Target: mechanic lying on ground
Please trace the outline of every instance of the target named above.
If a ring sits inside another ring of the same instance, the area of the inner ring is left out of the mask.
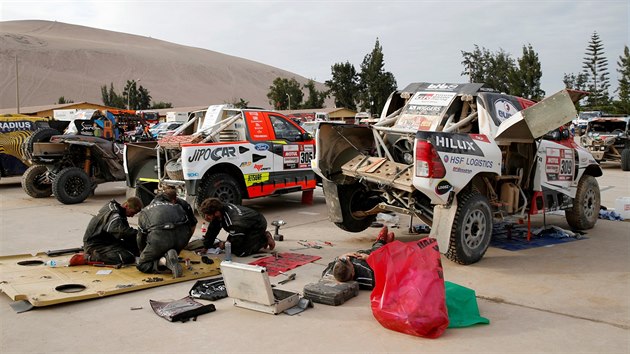
[[[177,198],[175,190],[168,189],[154,197],[152,202],[141,211],[138,218],[139,230],[137,237],[138,248],[141,252],[136,268],[144,273],[162,273],[168,270],[172,272],[174,278],[181,277],[184,272],[178,260],[179,253],[188,243],[197,222],[193,215],[191,220],[189,215],[192,215],[192,209],[188,203],[181,199]]]
[[[141,200],[136,197],[131,197],[125,201],[122,205],[114,200],[109,202],[99,210],[98,214],[93,217],[88,225],[83,238],[84,246],[84,253],[80,253],[73,256],[70,261],[70,265],[74,265],[87,264],[87,262],[99,262],[112,265],[132,264],[136,262],[136,258],[139,254],[136,240],[137,230],[129,225],[127,218],[136,215],[143,207]]]
[[[259,250],[268,248],[273,250],[275,246],[275,242],[271,234],[266,230],[267,226],[267,222],[264,216],[255,210],[242,206],[223,202],[216,198],[208,198],[201,203],[199,211],[205,221],[209,223],[208,228],[203,240],[204,249],[215,248],[214,241],[222,228],[229,234],[225,241],[230,241],[232,253],[237,256],[242,257],[248,256],[259,251]],[[225,242],[221,241],[217,246],[221,249],[225,249]]]
[[[374,287],[374,273],[367,261],[369,255],[374,251],[378,249],[387,243],[394,241],[395,237],[394,232],[388,232],[387,226],[384,226],[379,233],[376,240],[370,249],[366,250],[360,250],[356,252],[347,253],[340,256],[328,264],[326,268],[322,273],[322,277],[332,275],[338,282],[345,282],[355,280],[359,283],[360,289],[367,290],[372,290]]]

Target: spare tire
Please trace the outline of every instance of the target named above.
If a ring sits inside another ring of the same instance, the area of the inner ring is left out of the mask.
[[[57,130],[49,127],[45,127],[37,130],[26,139],[23,144],[22,149],[25,160],[32,160],[33,152],[33,144],[37,142],[48,142],[52,136],[58,135],[62,134]]]
[[[182,166],[181,159],[177,158],[178,159],[173,159],[166,162],[165,167],[166,173],[169,179],[183,181],[184,179],[183,169]]]

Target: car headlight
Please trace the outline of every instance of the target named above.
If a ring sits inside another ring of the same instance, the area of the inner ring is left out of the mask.
[[[604,151],[605,150],[605,146],[601,146],[600,149],[600,151]]]

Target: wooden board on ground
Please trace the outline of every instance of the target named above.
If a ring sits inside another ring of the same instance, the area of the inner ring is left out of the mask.
[[[120,269],[105,267],[97,267],[89,265],[68,267],[49,267],[44,263],[52,259],[63,262],[69,260],[72,255],[53,257],[48,257],[45,253],[5,256],[0,257],[0,291],[6,294],[14,301],[26,300],[36,307],[40,307],[113,295],[191,280],[209,277],[220,274],[220,259],[212,257],[214,264],[206,264],[199,261],[201,257],[189,251],[182,251],[179,257],[200,263],[191,264],[192,269],[187,269],[183,262],[183,277],[173,279],[171,273],[161,274],[146,274],[138,271],[134,264]]]

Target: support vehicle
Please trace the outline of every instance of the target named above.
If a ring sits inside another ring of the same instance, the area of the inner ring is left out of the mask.
[[[581,145],[588,149],[594,157],[596,161],[601,162],[607,161],[620,162],[623,171],[630,171],[630,117],[605,117],[593,118],[587,123],[584,134],[580,138]]]
[[[73,134],[61,134],[58,130],[51,127],[42,128],[34,132],[24,143],[24,151],[31,165],[22,176],[22,186],[27,195],[36,198],[44,198],[53,195],[63,204],[74,204],[82,202],[91,195],[99,184],[115,181],[124,181],[123,152],[125,129],[134,129],[139,125],[144,124],[144,119],[134,115],[127,111],[108,111],[105,116],[96,113],[87,119],[74,119],[70,124]]]
[[[176,186],[183,197],[193,205],[197,205],[207,197],[216,197],[230,203],[241,204],[241,200],[300,191],[312,191],[316,186],[316,176],[310,167],[310,162],[314,154],[314,142],[313,137],[292,121],[278,112],[254,109],[239,109],[226,105],[215,105],[209,107],[204,116],[193,117],[172,134],[152,143],[130,143],[125,146],[125,172],[130,194],[138,196],[145,202],[150,201],[154,193],[164,185]]]
[[[377,123],[370,125],[332,124],[321,121],[316,131],[316,154],[312,164],[314,171],[321,176],[330,218],[338,227],[350,232],[360,232],[369,227],[378,212],[393,211],[413,215],[432,227],[429,236],[437,239],[440,250],[452,261],[462,264],[472,264],[482,259],[490,243],[494,220],[518,218],[554,210],[564,210],[569,224],[574,229],[590,229],[596,224],[600,207],[600,192],[596,177],[602,176],[602,170],[589,152],[574,142],[564,125],[577,115],[572,102],[582,97],[584,93],[564,90],[538,103],[491,91],[482,84],[414,83],[390,96]]]

